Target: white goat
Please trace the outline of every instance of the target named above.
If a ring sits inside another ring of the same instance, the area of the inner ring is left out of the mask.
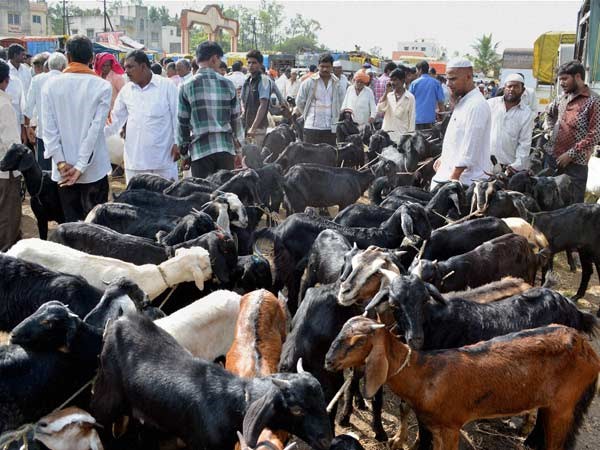
[[[234,292],[224,290],[220,290],[210,294],[175,312],[167,317],[156,320],[155,324],[171,334],[180,344],[194,355],[211,361],[220,356],[225,355],[233,343],[237,318],[239,313],[241,296]]]
[[[103,450],[103,446],[95,428],[96,421],[89,413],[76,407],[71,407],[54,412],[44,417],[37,422],[35,427],[34,438],[42,443],[51,450]]]
[[[549,246],[547,239],[543,233],[536,229],[522,218],[516,217],[511,217],[502,219],[514,233],[526,238],[529,243],[535,247],[536,251],[539,251]]]
[[[105,289],[107,284],[114,279],[122,276],[130,279],[137,284],[152,300],[169,288],[183,282],[194,281],[199,290],[203,290],[205,281],[211,279],[212,273],[208,251],[200,247],[194,247],[187,249],[178,249],[174,257],[158,265],[148,264],[139,266],[116,259],[88,254],[57,243],[33,238],[19,241],[6,254],[39,264],[53,270],[81,276],[90,284],[100,289]]]

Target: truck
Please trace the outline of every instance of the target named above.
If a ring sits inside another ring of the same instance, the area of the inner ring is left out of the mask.
[[[575,55],[575,59],[581,61],[584,66],[586,74],[585,80],[589,87],[600,95],[600,0],[584,0],[578,13],[577,22],[577,32],[574,51]]]
[[[503,85],[508,75],[516,73],[520,73],[525,78],[525,86],[534,89],[536,88],[537,81],[533,74],[533,62],[534,48],[506,48],[503,53],[500,74],[500,85]]]

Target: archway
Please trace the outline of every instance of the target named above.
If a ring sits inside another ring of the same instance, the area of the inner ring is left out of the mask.
[[[231,51],[236,53],[239,33],[239,21],[224,17],[219,6],[215,5],[208,5],[200,12],[192,10],[184,9],[181,14],[181,27],[182,53],[187,54],[190,50],[190,39],[189,34],[190,28],[196,24],[204,26],[208,33],[208,40],[217,41],[217,34],[220,29],[228,30],[231,41]]]

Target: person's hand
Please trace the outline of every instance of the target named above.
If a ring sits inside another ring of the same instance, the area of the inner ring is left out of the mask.
[[[569,153],[564,153],[558,157],[556,161],[557,162],[557,166],[562,169],[566,168],[573,160],[568,154]]]
[[[393,91],[393,87],[389,81],[386,85],[385,95],[386,93],[386,95]]]
[[[510,177],[511,176],[517,173],[517,170],[511,166],[509,165],[507,165],[505,171],[506,175]]]
[[[234,169],[238,169],[243,168],[243,159],[241,154],[236,154],[234,158]]]
[[[371,124],[375,123],[374,122],[374,118],[370,117],[368,119],[368,123]]]
[[[62,178],[63,177],[64,178],[69,170],[73,167],[69,164],[63,161],[62,161],[57,164],[57,167]]]
[[[65,175],[62,176],[62,180],[59,182],[59,186],[61,187],[74,185],[81,175],[80,171],[74,167],[70,167],[67,171],[66,169]]]
[[[191,157],[190,159],[189,155],[186,155],[182,158],[181,162],[181,166],[182,170],[190,170],[191,166]]]
[[[439,157],[434,163],[433,168],[436,173],[439,169],[441,164],[441,160]]]
[[[173,159],[173,161],[178,161],[180,158],[180,152],[178,147],[177,144],[174,144],[171,149],[171,155]]]
[[[237,154],[237,151],[241,149],[241,145],[238,139],[234,137],[233,140],[234,147]]]
[[[251,127],[247,132],[247,136],[252,137],[254,137],[256,133],[256,130],[255,129]]]
[[[21,125],[21,143],[26,145],[28,143],[28,139],[27,128],[23,125]]]
[[[27,128],[26,129],[28,141],[32,144],[35,144],[36,141],[35,128],[31,127]]]

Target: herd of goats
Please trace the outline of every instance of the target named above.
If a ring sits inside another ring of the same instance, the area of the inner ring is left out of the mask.
[[[364,409],[364,398],[372,399],[372,427],[377,441],[389,440],[382,423],[383,385],[400,398],[398,433],[389,439],[393,449],[402,448],[408,441],[408,414],[413,411],[418,421],[417,449],[458,450],[464,424],[480,419],[527,414],[530,431],[523,444],[538,450],[573,449],[578,429],[596,393],[600,361],[589,340],[599,330],[596,316],[579,310],[573,300],[584,296],[594,267],[600,269],[600,204],[573,204],[568,177],[542,173],[540,151],[532,148],[532,170],[508,176],[498,170],[468,188],[455,181],[429,191],[434,163],[440,152],[443,128],[405,136],[395,144],[383,130],[358,132],[351,122],[338,124],[338,146],[304,144],[289,125],[279,125],[268,134],[262,149],[248,143],[243,150],[244,169],[218,172],[205,179],[187,178],[174,182],[149,174],[136,176],[112,202],[96,206],[82,222],[65,223],[55,184],[26,146],[13,145],[0,163],[0,169],[22,172],[41,238],[23,239],[0,256],[0,330],[8,334],[0,353],[0,448],[70,450],[188,448],[196,450],[292,449],[295,435],[315,450],[362,450],[354,436],[333,434],[335,421],[348,426],[354,405]],[[558,293],[551,262],[558,252],[565,252],[573,271],[577,252],[583,275],[574,299]],[[48,237],[48,221],[60,223]],[[327,208],[339,206],[339,213],[332,219]]]

